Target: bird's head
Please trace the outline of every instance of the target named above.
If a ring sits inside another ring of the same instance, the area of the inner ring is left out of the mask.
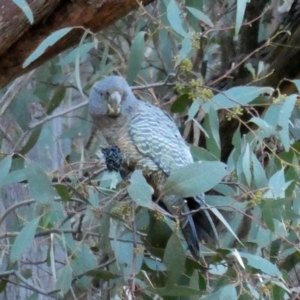
[[[126,80],[121,77],[117,76],[109,76],[98,82],[95,83],[90,93],[89,100],[89,110],[92,115],[106,115],[115,118],[124,112],[129,104],[131,98],[135,98],[132,93],[130,88]]]

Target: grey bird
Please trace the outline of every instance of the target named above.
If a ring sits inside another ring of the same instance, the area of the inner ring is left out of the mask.
[[[194,163],[188,146],[185,143],[176,125],[170,115],[154,105],[141,101],[136,98],[126,80],[118,76],[109,76],[94,84],[89,97],[89,111],[96,126],[107,140],[108,144],[119,148],[122,156],[122,165],[127,169],[141,169],[149,184],[153,187],[155,197],[160,195],[167,178],[174,169]],[[193,198],[185,199],[177,195],[169,195],[163,197],[162,201],[170,213],[179,219],[181,228],[191,254],[197,259],[199,258],[199,242],[203,240],[217,240],[217,234],[215,226],[207,210],[202,209],[193,214],[189,214],[190,209],[196,209],[200,207],[207,207],[202,194]]]

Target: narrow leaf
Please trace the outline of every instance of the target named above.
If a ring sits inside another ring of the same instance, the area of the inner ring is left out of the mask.
[[[209,17],[206,15],[201,11],[197,9],[190,7],[186,7],[186,8],[195,18],[204,23],[212,27],[214,26],[214,25]]]
[[[251,153],[251,157],[253,169],[253,173],[254,181],[256,185],[257,188],[264,188],[268,186],[268,181],[264,170],[261,164],[254,154],[255,153]]]
[[[242,166],[243,170],[248,186],[252,185],[251,184],[251,179],[250,162],[250,151],[249,144],[247,143],[242,160]]]
[[[143,61],[145,52],[145,40],[144,42],[146,32],[141,31],[137,34],[132,43],[130,51],[129,58],[127,74],[127,80],[129,84],[132,84],[139,71]]]
[[[85,31],[82,37],[81,38],[79,45],[79,47],[77,47],[77,49],[75,61],[75,78],[78,89],[83,97],[85,97],[84,92],[83,94],[82,88],[80,74],[80,62],[82,53],[81,52],[81,46],[83,45],[84,41],[85,40],[87,36],[90,32],[89,30],[85,30]]]
[[[169,286],[161,288],[156,289],[150,287],[146,289],[148,290],[154,294],[157,294],[163,297],[176,297],[178,300],[178,297],[184,297],[199,296],[200,292],[201,291],[197,289],[193,289],[185,286],[173,285],[175,286],[169,287]],[[213,298],[216,299],[218,298]]]
[[[235,238],[235,239],[239,241],[242,246],[244,244],[241,241],[237,236],[231,227],[220,212],[215,208],[213,207],[209,207],[211,212],[213,212],[216,216],[223,224]]]
[[[235,35],[238,35],[239,32],[242,24],[246,8],[246,4],[250,2],[250,0],[241,0],[237,1],[236,21],[235,31]]]
[[[25,225],[19,233],[13,245],[12,245],[10,257],[11,262],[15,262],[20,259],[22,255],[28,251],[32,245],[36,231],[37,228],[39,223],[39,218],[36,218]]]
[[[178,54],[178,57],[176,61],[176,66],[178,66],[181,62],[183,59],[187,58],[189,54],[192,49],[192,40],[190,36],[188,35],[186,35],[183,39],[181,44],[181,48]]]
[[[30,64],[41,56],[47,49],[49,47],[53,45],[62,38],[74,28],[71,27],[67,27],[56,31],[46,38],[37,48],[24,62],[22,66],[24,68],[25,68],[30,65]]]
[[[68,265],[66,265],[63,269],[63,270],[59,276],[56,285],[56,287],[61,290],[62,293],[65,294],[67,293],[71,286],[72,280],[72,268]]]
[[[163,261],[166,266],[168,271],[167,274],[167,284],[170,285],[176,284],[182,273],[184,269],[185,261],[185,254],[180,240],[175,232],[174,232],[169,239],[165,250],[164,257]]]
[[[212,136],[217,146],[221,149],[220,139],[219,132],[219,121],[218,114],[215,109],[214,110],[211,106],[208,114],[208,118],[211,131],[212,135]]]
[[[13,0],[13,1],[23,12],[26,16],[30,23],[33,24],[34,20],[34,17],[31,9],[27,2],[24,0]]]
[[[280,137],[285,149],[285,151],[289,151],[290,144],[289,131],[289,126],[290,118],[297,100],[297,96],[298,95],[295,94],[288,96],[285,100],[279,111],[278,119],[278,123],[282,128],[282,129],[279,133]]]
[[[185,29],[183,27],[181,15],[181,12],[179,8],[174,0],[170,0],[168,5],[167,6],[167,17],[170,24],[173,30],[180,35],[183,36],[183,37],[187,35],[187,33]]]

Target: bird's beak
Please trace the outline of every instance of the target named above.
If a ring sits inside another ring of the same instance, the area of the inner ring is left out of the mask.
[[[121,100],[122,100],[121,96],[119,92],[115,91],[109,96],[108,101],[108,116],[112,117],[116,117],[119,116],[121,109]]]

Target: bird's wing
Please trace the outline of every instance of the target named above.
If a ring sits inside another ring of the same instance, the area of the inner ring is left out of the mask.
[[[165,112],[159,108],[148,103],[140,102],[138,110],[136,110],[129,123],[129,134],[140,153],[151,158],[167,176],[171,171],[181,166],[187,165],[193,162],[193,160],[189,149],[182,138],[178,129],[172,118]]]

